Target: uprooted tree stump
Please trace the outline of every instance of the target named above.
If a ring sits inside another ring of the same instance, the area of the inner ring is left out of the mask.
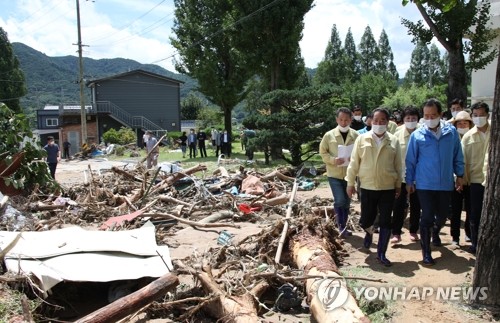
[[[337,265],[331,255],[333,253],[341,247],[334,241],[338,234],[331,221],[324,224],[320,223],[322,218],[311,216],[306,218],[306,223],[298,233],[290,237],[289,244],[291,254],[295,263],[299,269],[303,269],[305,276],[324,276],[329,278],[322,279],[312,278],[306,280],[306,285],[307,299],[311,309],[311,313],[318,322],[332,323],[330,322],[369,322],[369,320],[363,313],[359,307],[354,297],[350,294],[344,281],[338,271]],[[345,297],[345,302],[336,301],[332,297],[330,287],[336,289],[335,297]],[[331,305],[335,302],[335,306]]]

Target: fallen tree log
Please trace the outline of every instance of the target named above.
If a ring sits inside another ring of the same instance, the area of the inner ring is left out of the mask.
[[[304,270],[304,275],[310,276],[321,275],[339,278],[311,279],[306,279],[306,285],[307,299],[311,309],[311,313],[317,322],[323,322],[327,323],[336,322],[369,322],[370,320],[366,317],[357,304],[356,299],[350,294],[346,284],[342,277],[338,272],[338,269],[331,255],[333,249],[325,243],[325,237],[315,231],[312,226],[306,226],[290,239],[290,250],[297,267]],[[331,298],[331,294],[335,294],[336,298]],[[326,236],[332,238],[330,234]]]
[[[253,323],[262,321],[257,314],[257,299],[265,292],[269,285],[265,280],[259,281],[251,290],[240,296],[232,296],[223,291],[215,281],[211,271],[210,266],[203,266],[203,270],[197,270],[185,265],[180,261],[176,261],[177,266],[184,271],[195,275],[199,280],[203,288],[206,293],[215,296],[214,300],[207,303],[205,307],[210,314],[224,322],[247,323]]]
[[[124,318],[142,308],[148,304],[162,296],[168,291],[172,289],[178,285],[179,281],[177,276],[171,273],[168,273],[157,279],[141,289],[133,293],[123,297],[108,305],[80,319],[75,322],[82,323],[99,323],[116,322],[121,319]]]
[[[272,172],[261,177],[260,179],[263,181],[267,181],[271,180],[275,177],[277,177],[281,180],[291,182],[295,181],[295,178],[287,176],[276,170]]]

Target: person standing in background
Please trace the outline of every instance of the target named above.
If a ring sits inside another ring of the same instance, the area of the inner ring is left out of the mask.
[[[187,140],[188,138],[185,131],[183,131],[181,136],[179,137],[178,142],[180,145],[181,150],[182,154],[182,156],[184,159],[186,155],[187,145]]]
[[[231,150],[231,135],[226,131],[228,130],[224,130],[222,134],[220,135],[221,147],[221,152],[228,158],[230,158]]]
[[[159,145],[157,145],[158,142],[152,131],[147,130],[149,131],[146,132],[147,137],[146,146],[148,155],[147,158],[147,169],[149,169],[153,166],[157,166],[158,162],[159,154]]]
[[[205,142],[207,138],[206,133],[202,130],[200,129],[197,134],[198,148],[200,152],[200,157],[207,157],[206,148]]]
[[[55,179],[55,174],[58,162],[60,159],[60,151],[59,146],[55,143],[54,138],[55,137],[50,136],[48,137],[47,138],[47,143],[43,148],[47,153],[46,161],[48,165],[50,172],[52,178]]]
[[[364,122],[362,120],[362,109],[359,105],[355,105],[353,109],[352,108],[352,113],[353,117],[351,122],[350,127],[351,128],[357,131],[358,131],[364,128],[365,126]]]
[[[63,158],[68,159],[69,159],[70,155],[69,150],[71,146],[71,142],[70,144],[67,140],[63,142]]]
[[[187,143],[189,147],[189,158],[196,158],[196,151],[197,137],[195,133],[194,129],[190,129],[190,132],[188,136]]]

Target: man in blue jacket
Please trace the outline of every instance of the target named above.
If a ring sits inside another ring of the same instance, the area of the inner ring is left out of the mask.
[[[423,264],[428,266],[436,264],[431,255],[430,241],[431,237],[431,228],[433,229],[432,236],[434,245],[440,246],[439,232],[446,219],[449,209],[451,193],[454,189],[461,191],[464,172],[464,159],[459,134],[452,125],[441,120],[442,110],[441,103],[435,99],[430,99],[423,105],[424,126],[414,131],[410,137],[406,157],[406,187],[409,194],[416,192],[420,201],[422,210],[420,222],[421,243],[423,258]],[[454,173],[457,177],[456,183],[454,179]]]

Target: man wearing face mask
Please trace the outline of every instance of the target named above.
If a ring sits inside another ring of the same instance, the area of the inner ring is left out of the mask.
[[[355,180],[357,175],[360,179],[361,201],[361,211],[360,226],[365,230],[364,247],[369,248],[372,242],[373,226],[378,211],[379,215],[379,236],[377,248],[377,259],[385,266],[391,266],[391,262],[385,256],[391,233],[391,216],[395,198],[399,198],[402,180],[402,172],[401,151],[398,139],[387,131],[390,114],[385,108],[378,108],[373,111],[372,131],[358,136],[354,144],[350,163],[348,167],[346,176],[348,197],[350,198],[355,191]]]
[[[405,160],[406,168],[406,187],[409,194],[417,193],[422,209],[420,224],[421,245],[424,265],[428,266],[436,264],[431,254],[431,228],[433,245],[440,245],[439,232],[447,217],[451,200],[451,192],[455,189],[461,192],[464,173],[464,166],[462,148],[459,135],[455,128],[451,124],[441,121],[442,111],[441,103],[435,99],[429,99],[423,106],[424,125],[413,132],[410,137]],[[456,174],[456,182],[454,176]]]
[[[351,128],[357,131],[363,129],[365,126],[364,122],[362,120],[362,110],[360,106],[359,105],[355,105],[352,111],[353,117],[350,127]]]
[[[463,100],[456,98],[450,102],[450,109],[449,109],[452,118],[449,120],[447,121],[450,123],[454,123],[454,120],[458,113],[464,110],[464,104]]]
[[[347,108],[339,108],[336,113],[336,117],[337,127],[325,133],[320,144],[319,152],[326,166],[329,184],[334,198],[334,208],[336,215],[337,224],[343,238],[352,234],[346,228],[349,214],[350,204],[350,199],[347,195],[346,189],[347,185],[345,178],[347,170],[347,164],[348,160],[339,157],[339,146],[352,146],[359,134],[349,126],[352,119],[352,112]]]
[[[405,167],[405,160],[408,142],[411,134],[417,129],[420,116],[419,111],[415,106],[409,106],[404,109],[402,117],[404,124],[399,127],[395,134],[399,141],[401,147],[403,171]],[[407,201],[408,196],[407,194],[405,181],[403,180],[401,187],[401,193],[394,203],[392,230],[393,238],[391,239],[391,243],[399,243],[401,240],[402,229],[406,215]],[[417,233],[419,227],[420,215],[420,203],[417,194],[411,194],[409,198],[410,205],[410,225],[409,229],[410,233],[410,240],[413,242],[420,240]]]
[[[470,184],[470,194],[471,212],[470,216],[471,244],[470,252],[475,253],[477,245],[480,219],[484,193],[484,186],[481,185],[484,180],[483,168],[485,155],[486,155],[490,137],[490,126],[488,122],[489,106],[483,102],[478,102],[472,105],[472,119],[475,126],[464,135],[462,139],[462,146],[464,154],[465,166],[465,178]]]

